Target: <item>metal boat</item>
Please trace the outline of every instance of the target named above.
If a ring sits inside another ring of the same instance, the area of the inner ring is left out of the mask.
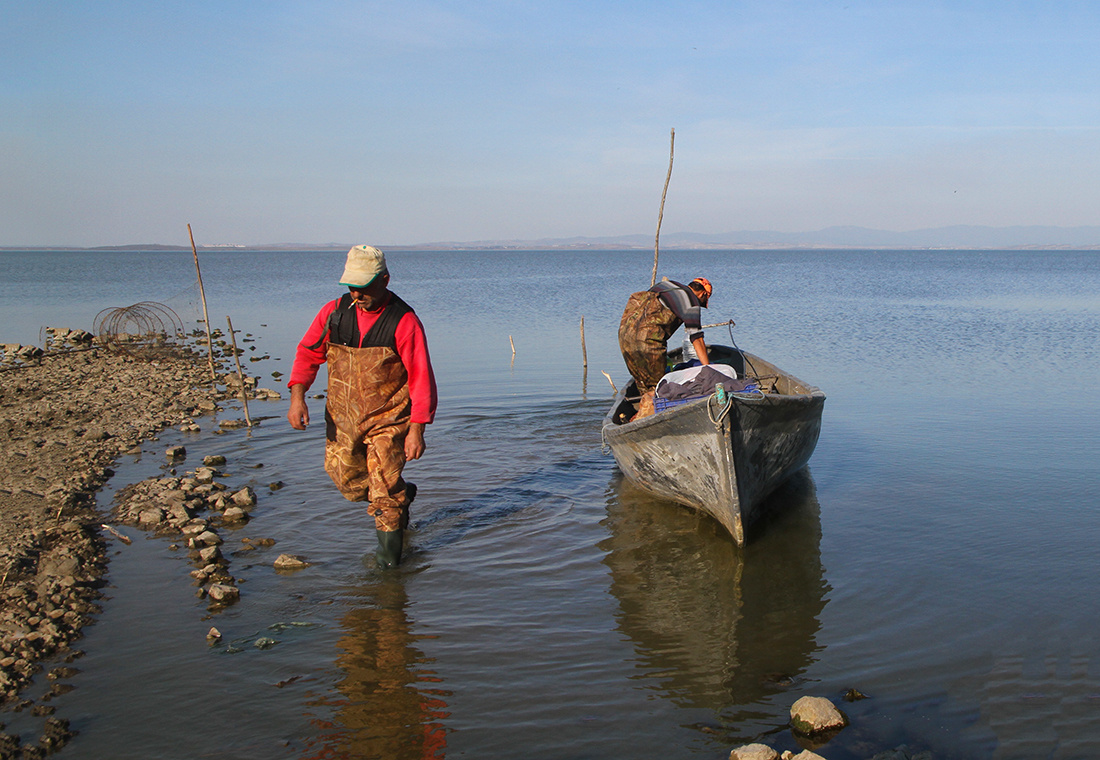
[[[724,526],[738,545],[745,545],[746,529],[759,520],[765,500],[784,481],[807,464],[819,438],[825,393],[757,356],[726,346],[707,346],[711,364],[729,364],[740,378],[755,380],[759,390],[747,392],[714,393],[661,411],[651,416],[634,420],[639,395],[633,380],[618,393],[603,423],[603,439],[624,475],[649,493],[706,512]],[[679,360],[679,350],[670,352],[670,361]]]

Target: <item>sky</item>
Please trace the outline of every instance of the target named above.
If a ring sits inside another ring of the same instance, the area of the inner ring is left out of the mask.
[[[0,0],[0,246],[85,246],[150,243],[186,245],[189,222],[199,244],[370,243],[382,245],[654,233],[669,160],[670,130],[675,129],[675,161],[661,225],[664,232],[805,231],[842,224],[898,231],[956,225],[1100,225],[1100,3],[1035,1],[683,0],[676,2],[488,0],[387,2]]]

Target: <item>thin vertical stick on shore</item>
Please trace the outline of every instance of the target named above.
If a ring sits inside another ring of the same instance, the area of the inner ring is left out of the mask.
[[[587,359],[584,324],[583,314],[580,319],[580,335],[582,352],[583,366],[586,370],[588,365]]]
[[[670,136],[670,158],[668,170],[661,199],[655,242],[655,247],[654,262],[651,283],[651,288],[656,282],[658,267],[659,245],[659,238],[665,200],[673,166],[675,129],[672,129]]]
[[[253,426],[249,413],[247,401],[247,391],[241,366],[233,328],[230,317],[226,315],[233,351],[234,359],[236,363],[238,379],[240,383],[240,390],[246,421],[249,428]]]
[[[212,383],[216,378],[215,368],[213,358],[213,345],[206,301],[197,252],[190,223],[187,224],[197,274],[207,339],[209,367]]]

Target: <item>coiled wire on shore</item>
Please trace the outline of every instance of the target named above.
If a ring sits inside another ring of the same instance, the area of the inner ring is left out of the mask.
[[[179,354],[187,350],[183,325],[179,317],[171,308],[159,303],[148,301],[129,306],[105,309],[96,315],[93,325],[93,331],[99,344],[111,351],[126,354],[147,360]]]

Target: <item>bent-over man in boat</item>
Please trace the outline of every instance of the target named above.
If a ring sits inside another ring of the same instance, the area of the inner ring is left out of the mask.
[[[288,422],[296,429],[305,429],[310,419],[304,395],[315,379],[320,364],[328,362],[328,389],[325,414],[326,432],[324,467],[345,498],[355,502],[369,501],[369,514],[374,517],[378,543],[375,559],[382,568],[396,567],[400,562],[409,506],[416,494],[416,486],[403,480],[402,473],[406,461],[418,459],[425,453],[424,428],[435,419],[437,391],[423,326],[411,307],[388,289],[389,275],[383,252],[362,244],[351,249],[339,284],[348,288],[348,293],[322,307],[299,344],[288,384],[291,396]]]
[[[701,308],[706,308],[713,288],[707,279],[698,277],[686,285],[664,279],[648,290],[631,294],[623,314],[618,334],[620,347],[626,365],[642,396],[635,419],[654,414],[654,390],[666,370],[667,341],[683,323],[701,365],[710,363],[702,331]]]

